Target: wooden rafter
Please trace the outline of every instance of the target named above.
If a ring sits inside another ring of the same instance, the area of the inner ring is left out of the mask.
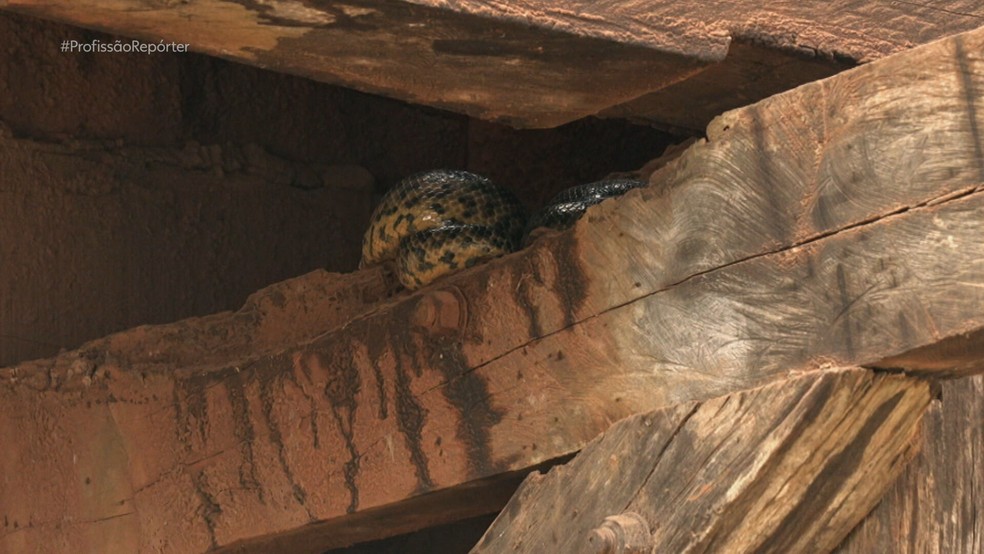
[[[823,368],[868,365],[984,328],[984,218],[984,166],[979,129],[984,128],[984,33],[983,29],[944,40],[726,114],[711,124],[708,138],[652,177],[651,186],[591,210],[573,231],[543,238],[527,250],[377,305],[338,291],[347,309],[321,323],[304,315],[305,334],[257,344],[227,331],[231,322],[254,334],[265,316],[248,312],[123,333],[51,360],[0,370],[0,401],[10,407],[0,419],[0,436],[17,437],[0,458],[1,473],[20,478],[0,482],[0,512],[15,524],[0,533],[0,546],[81,544],[100,551],[255,549],[311,551],[497,509],[503,503],[501,481],[579,449],[613,422],[632,414],[728,394]],[[344,276],[329,288],[385,291],[385,279],[380,272]],[[134,348],[153,334],[160,340]]]
[[[609,552],[829,552],[840,543],[889,488],[913,453],[912,439],[931,397],[927,382],[896,376],[876,376],[868,370],[815,372],[700,403],[690,403],[624,419],[591,443],[570,463],[545,475],[531,474],[476,547],[475,553]]]
[[[936,398],[924,418],[915,445],[918,453],[876,508],[835,551],[839,554],[863,554],[885,550],[885,545],[892,545],[891,551],[900,554],[942,554],[954,552],[984,552],[984,518],[979,517],[984,496],[984,374],[941,383],[935,394]]]
[[[984,24],[984,9],[974,0],[950,0],[928,4],[897,2],[757,2],[753,0],[718,2],[647,0],[602,3],[585,0],[514,0],[509,2],[421,0],[353,0],[324,2],[217,0],[148,3],[144,0],[2,0],[0,8],[153,41],[190,44],[192,50],[280,71],[522,126],[550,127],[592,114],[638,117],[697,132],[716,114],[833,73],[858,62],[867,62],[909,47]]]

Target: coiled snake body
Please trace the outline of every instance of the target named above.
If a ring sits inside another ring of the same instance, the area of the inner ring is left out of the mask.
[[[388,192],[374,211],[364,238],[360,268],[391,260],[395,261],[397,276],[402,284],[413,291],[444,275],[517,250],[532,231],[540,227],[563,229],[571,226],[589,206],[643,185],[642,181],[623,179],[601,181],[567,189],[556,196],[541,210],[527,220],[521,204],[511,192],[493,184],[489,179],[466,171],[436,170],[413,175],[403,180]]]

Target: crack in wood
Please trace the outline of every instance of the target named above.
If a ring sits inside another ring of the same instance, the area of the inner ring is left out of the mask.
[[[650,527],[653,552],[784,552],[827,551],[839,542],[885,492],[912,452],[911,445],[921,416],[931,400],[926,381],[876,375],[853,367],[813,372],[698,403],[681,404],[626,418],[586,445],[573,461],[542,476],[527,479],[473,552],[502,552],[581,551],[580,545],[605,517],[632,512]]]
[[[13,535],[34,529],[50,527],[58,528],[73,527],[96,524],[129,516],[136,515],[136,510],[123,513],[110,515],[94,519],[79,520],[65,519],[54,521],[32,522],[24,526],[17,525],[15,530],[5,533],[0,534],[0,542]],[[9,519],[4,515],[4,527],[10,527]]]
[[[667,450],[674,442],[687,424],[691,419],[701,408],[704,403],[696,402],[691,409],[677,424],[654,458],[652,464],[652,468],[648,475],[641,481],[644,484],[639,488],[645,488],[645,486],[653,477],[659,464]],[[619,513],[627,511],[635,499],[631,498],[620,508]]]
[[[834,319],[834,324],[838,321],[844,321],[842,326],[845,350],[848,355],[853,357],[855,352],[853,341],[853,328],[851,324],[851,318],[845,316],[849,311],[851,306],[861,297],[859,296],[852,298],[848,293],[845,273],[843,264],[838,264],[836,270],[837,289],[840,296],[840,301],[842,308],[840,312]]]
[[[770,478],[786,460],[789,451],[797,447],[797,441],[815,422],[817,418],[826,408],[822,402],[817,402],[816,398],[828,398],[837,384],[834,380],[820,378],[807,389],[801,392],[797,401],[786,403],[783,412],[773,420],[772,426],[761,436],[770,436],[777,429],[786,423],[789,416],[805,405],[805,410],[796,420],[794,427],[787,433],[783,433],[784,439],[773,451],[766,462],[757,473],[756,480],[747,487],[733,502],[737,505],[742,505],[765,494]],[[715,532],[707,536],[701,546],[707,549],[721,536]],[[762,387],[756,390],[762,390],[768,387]]]
[[[650,191],[601,207],[573,232],[541,242],[537,250],[493,263],[452,282],[473,303],[473,318],[465,318],[464,328],[438,331],[407,324],[420,297],[405,296],[317,336],[294,340],[284,350],[246,350],[230,358],[256,361],[241,372],[226,361],[199,361],[194,348],[177,352],[172,360],[145,353],[127,355],[127,344],[113,347],[125,354],[111,363],[113,382],[99,382],[98,387],[58,390],[56,403],[9,396],[24,405],[56,408],[35,425],[76,424],[78,410],[103,410],[116,396],[154,389],[162,397],[146,411],[119,411],[121,424],[129,423],[123,414],[137,418],[166,412],[172,394],[174,413],[127,428],[127,438],[141,450],[177,458],[134,461],[128,472],[159,476],[135,495],[166,479],[168,482],[140,497],[151,508],[164,506],[164,492],[179,495],[196,508],[193,531],[204,546],[199,516],[224,542],[266,540],[237,517],[244,510],[276,510],[272,490],[289,498],[290,491],[279,478],[275,456],[291,482],[296,471],[304,483],[326,483],[333,498],[315,504],[315,485],[308,485],[307,501],[321,518],[318,529],[295,525],[300,517],[281,526],[271,523],[270,542],[290,540],[303,535],[306,540],[325,530],[392,514],[395,505],[423,509],[405,518],[445,517],[428,504],[422,487],[413,490],[413,471],[417,470],[418,485],[429,483],[438,493],[476,490],[469,480],[478,472],[525,469],[540,458],[581,448],[589,436],[627,412],[667,405],[823,366],[867,361],[870,358],[980,329],[981,319],[959,294],[977,299],[981,184],[939,194],[977,179],[983,168],[961,160],[981,153],[980,136],[969,146],[970,134],[981,132],[962,121],[976,81],[965,82],[962,98],[951,90],[944,100],[929,86],[920,91],[950,114],[940,141],[960,155],[953,163],[925,168],[918,149],[928,144],[922,135],[908,142],[901,130],[884,122],[894,114],[907,125],[925,124],[931,115],[915,109],[912,118],[895,97],[885,110],[872,112],[875,121],[838,124],[840,118],[869,109],[854,88],[883,87],[899,66],[888,65],[880,80],[866,81],[866,67],[823,91],[838,93],[823,114],[846,150],[820,153],[834,162],[854,146],[853,155],[872,165],[898,162],[895,156],[876,157],[888,145],[918,158],[930,178],[924,188],[905,189],[893,180],[911,166],[900,162],[900,169],[870,175],[883,180],[867,184],[852,174],[853,166],[830,177],[832,203],[819,209],[819,216],[837,229],[816,231],[812,237],[787,236],[791,221],[804,236],[811,231],[810,201],[819,185],[796,181],[798,173],[777,175],[786,171],[776,159],[758,159],[746,124],[738,147],[694,149],[695,171],[680,173],[679,190],[696,194],[661,197]],[[784,210],[783,220],[755,228],[763,234],[735,244],[710,242],[697,226],[722,208],[721,199],[758,203],[761,211]],[[736,184],[751,186],[719,197],[705,212],[683,203],[704,192],[701,171],[720,169],[713,156],[750,163],[750,179],[764,176],[778,182]],[[805,175],[822,170],[811,167],[814,129],[821,123],[810,118],[792,123],[776,108],[794,107],[787,98],[760,109],[740,112],[774,122],[773,145],[791,130],[801,129],[807,154],[789,166]],[[839,432],[848,425],[835,411],[823,429],[797,427],[791,420],[781,429],[784,434],[810,432],[814,439],[836,443],[837,448],[861,449],[860,454],[876,458],[871,441],[883,439]],[[696,460],[713,465],[727,444],[718,435],[713,443],[688,445],[695,441],[684,426],[666,426],[677,446],[662,445],[661,457],[700,447]],[[294,399],[302,419],[307,404],[316,436],[316,420],[337,422],[340,432],[324,440],[332,445],[320,452],[311,451],[305,428],[295,429]],[[681,267],[663,255],[661,240],[708,242],[691,256],[705,265]],[[727,416],[746,417],[752,407],[730,398],[704,413],[715,423],[711,432],[727,430]],[[920,58],[934,67],[934,76],[950,75],[955,65],[977,66],[972,49],[959,53],[966,59]],[[267,506],[260,506],[251,489],[244,494],[235,486],[237,468],[241,485],[245,477],[263,478],[267,487]],[[770,499],[782,499],[786,486],[794,483],[793,477],[739,508],[768,509]],[[757,454],[741,453],[750,470],[739,485],[763,488],[755,482],[757,465],[773,468]],[[229,326],[185,326],[180,333],[200,332],[202,328],[233,342],[238,339]],[[345,490],[335,475],[341,473],[363,519],[344,517]],[[605,248],[616,270],[640,271],[638,274],[613,275],[613,285],[606,283],[605,251],[600,262],[591,257]],[[834,480],[839,469],[818,455],[810,469]],[[884,416],[879,410],[905,411],[869,398],[865,417]],[[810,109],[817,106],[816,86],[791,98]],[[161,427],[156,451],[142,432],[148,423]],[[411,461],[395,454],[396,432],[403,433]],[[369,490],[368,485],[394,475],[393,491]],[[847,489],[803,489],[794,492],[833,497]],[[538,339],[590,322],[555,341],[537,344]],[[665,495],[672,500],[702,496],[706,488]],[[768,444],[776,457],[790,457],[787,443]],[[318,366],[298,365],[289,373],[288,357],[298,356]],[[662,215],[672,220],[691,218],[698,222],[662,227]],[[895,468],[905,459],[903,453],[877,460]],[[67,355],[51,373],[64,384]],[[707,542],[721,540],[728,528],[708,530]],[[791,497],[790,505],[807,513],[806,497]],[[533,296],[544,293],[550,307],[533,308]],[[531,455],[526,448],[539,440],[550,445]],[[621,233],[604,235],[607,228],[639,233],[623,240]],[[523,263],[532,267],[530,274],[545,281],[523,280]],[[319,456],[315,464],[293,457],[305,452]],[[676,368],[655,367],[653,360],[671,359]],[[488,365],[513,351],[521,354],[499,365]],[[772,421],[779,409],[760,413],[761,419]],[[850,433],[869,433],[858,420]],[[86,436],[86,427],[70,428],[78,436]],[[737,266],[752,260],[776,255],[745,267]],[[675,334],[672,326],[687,327],[687,333]],[[607,319],[592,319],[628,307]],[[388,445],[392,459],[380,461]],[[885,133],[891,139],[880,145],[876,141]],[[305,378],[311,385],[306,390],[297,383]],[[916,407],[912,399],[900,400],[905,406]],[[777,238],[796,242],[780,247]],[[745,514],[733,513],[730,526]],[[422,396],[441,386],[441,394]],[[675,419],[691,407],[683,404]],[[916,416],[891,413],[892,418]]]
[[[768,250],[725,263],[710,269],[699,271],[654,290],[616,304],[584,317],[569,325],[564,325],[539,337],[534,337],[513,347],[507,349],[467,370],[466,373],[474,372],[528,347],[538,341],[564,332],[575,326],[580,325],[611,312],[623,309],[630,305],[711,274],[753,261],[798,250],[841,234],[854,231],[892,220],[905,214],[958,201],[975,194],[984,191],[984,184],[965,188],[960,192],[948,192],[939,196],[854,223],[828,232],[820,233],[779,249]],[[445,385],[440,383],[423,392],[430,392]]]

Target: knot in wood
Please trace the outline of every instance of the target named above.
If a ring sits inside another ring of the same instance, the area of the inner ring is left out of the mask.
[[[464,304],[453,291],[441,290],[428,293],[419,300],[412,315],[412,322],[415,326],[434,333],[446,333],[459,330],[463,326],[464,318]]]
[[[625,512],[618,515],[607,517],[600,526],[592,530],[588,537],[589,546],[588,551],[594,554],[642,554],[649,551],[652,547],[652,537],[648,524],[639,514],[632,512]]]

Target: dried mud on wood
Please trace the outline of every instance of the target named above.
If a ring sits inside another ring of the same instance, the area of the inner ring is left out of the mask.
[[[573,461],[544,475],[531,474],[472,552],[615,552],[626,545],[614,536],[598,532],[607,516],[623,516],[626,526],[643,526],[648,540],[637,540],[638,552],[825,552],[833,548],[876,503],[912,455],[911,439],[931,398],[926,382],[856,370],[815,373],[700,403],[680,405],[622,420],[586,446]]]
[[[705,142],[653,175],[654,186],[592,209],[573,232],[543,238],[530,249],[449,278],[428,289],[384,303],[346,321],[305,342],[255,355],[229,353],[209,367],[160,363],[141,354],[104,355],[100,348],[0,371],[0,425],[19,430],[0,469],[21,478],[0,491],[0,513],[33,524],[1,539],[57,546],[59,540],[99,549],[151,550],[163,540],[176,552],[210,548],[274,548],[296,538],[309,551],[330,547],[342,527],[371,539],[456,517],[424,503],[435,492],[479,490],[483,480],[571,454],[622,417],[678,403],[700,401],[817,369],[868,364],[984,328],[984,234],[980,126],[984,30],[908,52],[721,117]],[[492,511],[501,505],[493,498],[472,508]],[[98,525],[76,521],[77,513],[88,513]],[[50,490],[30,487],[37,482],[56,483]],[[353,531],[351,513],[365,516]],[[41,522],[61,522],[59,534]],[[200,343],[221,346],[224,336]],[[170,344],[181,354],[180,336]]]

